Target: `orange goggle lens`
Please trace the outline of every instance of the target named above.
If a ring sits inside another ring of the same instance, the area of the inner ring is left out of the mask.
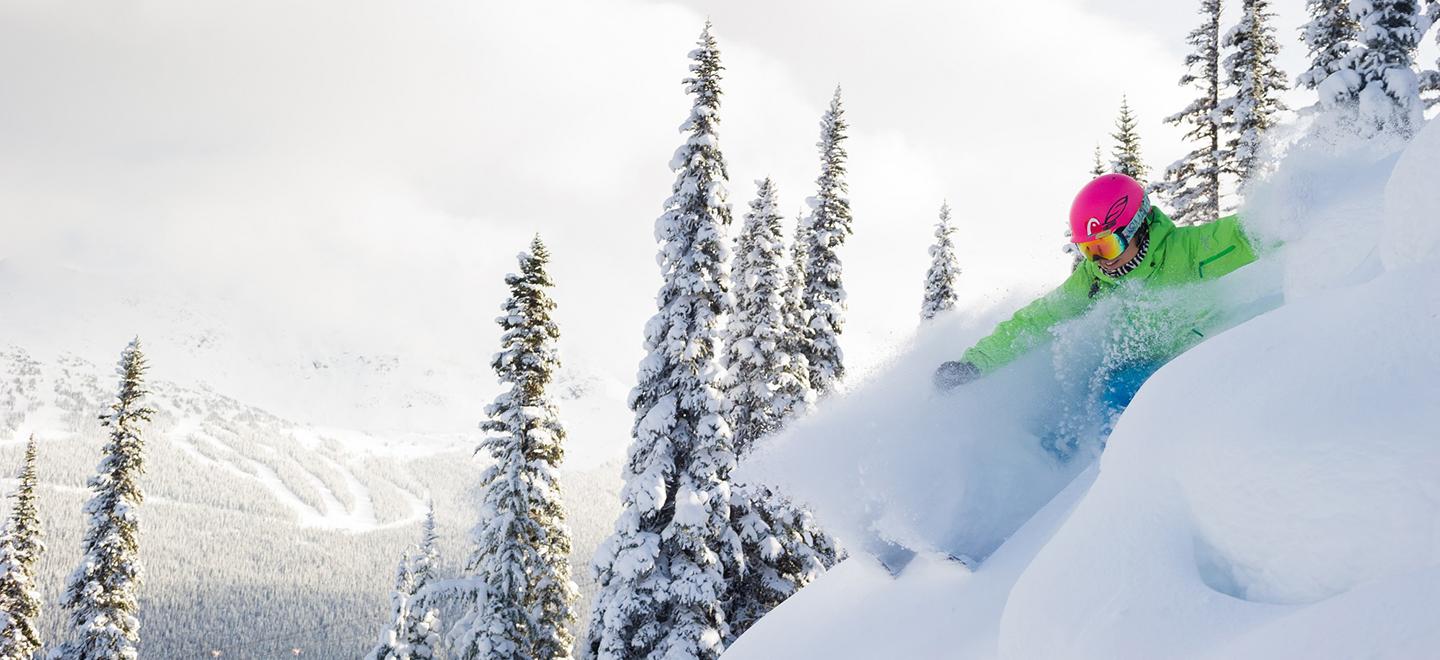
[[[1120,236],[1112,232],[1104,232],[1091,241],[1076,244],[1077,249],[1088,259],[1115,259],[1126,249],[1126,241]]]

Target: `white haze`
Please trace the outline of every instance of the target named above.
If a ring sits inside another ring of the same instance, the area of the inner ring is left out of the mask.
[[[931,225],[942,198],[957,208],[964,310],[987,309],[1052,285],[1065,271],[1060,248],[1067,199],[1088,171],[1092,147],[1108,138],[1119,97],[1127,92],[1142,122],[1147,157],[1157,169],[1182,152],[1179,131],[1159,121],[1184,104],[1190,93],[1177,87],[1191,7],[1136,10],[1137,2],[990,3],[982,13],[955,3],[656,3],[619,0],[516,3],[440,0],[424,3],[318,1],[222,3],[3,0],[0,9],[0,265],[31,277],[31,296],[51,296],[33,323],[89,338],[85,346],[62,346],[104,363],[134,327],[87,327],[85,310],[101,290],[148,298],[163,295],[215,313],[251,354],[266,351],[270,336],[285,333],[296,343],[472,367],[461,398],[475,403],[452,417],[473,420],[492,387],[483,368],[498,335],[491,321],[515,254],[535,231],[552,244],[565,360],[618,386],[631,380],[657,284],[652,225],[673,179],[666,167],[689,101],[680,89],[688,51],[708,11],[727,65],[722,135],[738,217],[761,175],[776,177],[785,209],[799,209],[815,178],[817,122],[835,82],[846,86],[855,235],[843,253],[852,309],[844,346],[858,371],[875,364],[914,329]],[[1298,67],[1298,1],[1280,9],[1288,69]],[[622,447],[627,431],[622,410],[602,432]],[[241,393],[305,419],[255,385]],[[316,409],[307,422],[347,424],[329,409]],[[44,290],[52,275],[74,285]]]

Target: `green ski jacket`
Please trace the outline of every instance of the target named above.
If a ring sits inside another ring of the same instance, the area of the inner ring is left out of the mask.
[[[1111,294],[1121,281],[1136,282],[1144,288],[1162,288],[1218,278],[1254,261],[1255,253],[1236,216],[1229,216],[1210,223],[1177,228],[1171,219],[1155,207],[1149,219],[1150,244],[1147,254],[1133,271],[1117,279],[1104,273],[1095,261],[1084,261],[1062,285],[1016,312],[1010,319],[997,325],[994,331],[965,352],[963,359],[974,364],[982,374],[991,373],[1048,340],[1050,329],[1060,322],[1080,316],[1096,302]],[[1193,327],[1174,339],[1171,357],[1204,338],[1203,328]]]

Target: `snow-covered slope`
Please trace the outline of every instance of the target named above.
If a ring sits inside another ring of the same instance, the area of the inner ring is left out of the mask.
[[[889,580],[862,556],[853,558],[762,621],[727,653],[727,658],[808,657],[1106,658],[1412,658],[1433,656],[1440,639],[1433,617],[1440,605],[1440,447],[1434,430],[1440,423],[1440,221],[1440,193],[1432,183],[1440,165],[1440,124],[1432,122],[1398,158],[1379,144],[1349,146],[1312,136],[1298,143],[1247,212],[1253,234],[1286,243],[1267,259],[1281,270],[1285,305],[1222,333],[1165,366],[1147,383],[1115,429],[1102,458],[1032,518],[1022,505],[1007,508],[1013,534],[1001,533],[997,550],[972,574],[956,564],[925,558],[897,580]],[[977,478],[1000,457],[1030,456],[1029,448],[991,446],[1018,438],[974,415],[940,431],[911,423],[880,425],[885,448],[869,451],[896,466],[945,463],[945,467],[854,476],[837,473],[845,459],[819,463],[828,475],[792,480],[792,487],[814,498],[820,519],[852,530],[875,518],[874,507],[859,512],[813,482],[843,478],[854,499],[885,502],[895,492],[905,519],[881,532],[920,546],[963,547],[969,540],[934,532],[933,528],[968,529],[962,518],[996,499],[971,487],[1055,493],[1054,480],[1036,468],[998,478]],[[853,437],[817,419],[781,442],[768,458],[783,470],[819,428],[844,454]],[[976,410],[963,399],[988,396],[981,390],[912,404],[934,418],[944,409]],[[859,419],[892,405],[883,392],[868,391],[839,414]],[[922,341],[916,353],[938,352],[933,339]],[[908,494],[924,488],[932,503]],[[943,449],[958,444],[971,456]]]

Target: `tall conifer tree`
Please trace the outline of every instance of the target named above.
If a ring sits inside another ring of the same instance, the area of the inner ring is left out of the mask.
[[[1102,151],[1100,145],[1096,144],[1093,154],[1093,162],[1092,167],[1089,173],[1092,178],[1097,178],[1109,172],[1108,169],[1102,158]]]
[[[728,291],[728,252],[724,238],[731,217],[725,189],[727,173],[717,134],[720,99],[720,54],[708,22],[691,54],[691,76],[684,81],[694,99],[692,110],[681,130],[690,134],[671,162],[677,178],[656,228],[663,283],[657,298],[658,310],[645,327],[645,356],[629,403],[636,416],[621,496],[622,510],[613,534],[597,549],[596,562],[597,593],[585,644],[585,655],[606,660],[625,658],[717,658],[730,634],[721,599],[728,575],[736,571],[742,549],[730,525],[730,473],[736,460],[730,432],[721,408],[717,360],[718,326]]]
[[[744,455],[763,437],[780,429],[786,421],[807,409],[812,402],[805,362],[790,351],[788,339],[794,322],[787,321],[787,301],[797,289],[788,280],[784,265],[785,250],[773,181],[762,180],[737,239],[733,263],[734,303],[725,337],[726,395],[737,454]],[[732,495],[731,519],[744,553],[739,570],[727,576],[726,615],[731,627],[727,643],[835,562],[835,542],[815,525],[810,515],[772,489],[757,484],[735,485]]]
[[[951,213],[950,208],[946,202],[940,209],[939,218],[934,230],[935,242],[929,249],[931,264],[927,272],[921,314],[922,320],[931,320],[937,315],[954,307],[958,297],[955,286],[960,271],[952,237],[956,229],[951,223]]]
[[[428,591],[435,577],[435,565],[438,560],[437,536],[435,530],[433,502],[424,520],[421,543],[404,551],[396,570],[395,586],[392,592],[392,615],[377,645],[366,660],[429,660],[441,657],[440,615],[439,609]]]
[[[452,636],[455,654],[462,658],[511,659],[570,658],[574,641],[569,630],[577,593],[568,564],[571,544],[560,494],[559,473],[565,432],[547,388],[559,364],[555,343],[560,333],[551,316],[555,306],[547,291],[554,285],[546,270],[550,254],[537,235],[527,251],[518,256],[520,271],[505,278],[511,293],[496,321],[502,330],[501,347],[490,363],[505,388],[486,409],[487,420],[480,427],[489,434],[479,448],[495,461],[480,477],[484,492],[480,522],[475,531],[475,547],[467,570],[486,585],[481,609],[462,618]]]
[[[786,328],[784,348],[796,367],[796,373],[801,379],[808,400],[813,401],[815,396],[810,380],[810,371],[806,354],[805,334],[809,324],[809,315],[805,305],[805,268],[810,240],[806,231],[805,213],[800,212],[795,219],[794,236],[790,246],[790,257],[786,266],[786,289],[783,301],[783,311]]]
[[[1436,69],[1426,71],[1421,74],[1420,91],[1426,95],[1424,102],[1427,108],[1440,104],[1440,57],[1436,58]],[[1426,0],[1425,18],[1432,27],[1440,23],[1440,0]],[[1435,34],[1435,43],[1440,46],[1440,29],[1436,29]]]
[[[1116,123],[1117,132],[1112,134],[1115,144],[1112,154],[1112,171],[1125,174],[1145,185],[1148,175],[1148,167],[1144,164],[1140,148],[1140,138],[1137,128],[1137,122],[1128,105],[1128,98],[1123,97]]]
[[[90,519],[83,539],[84,557],[67,584],[62,603],[69,612],[72,637],[57,650],[59,658],[93,660],[135,659],[139,640],[138,591],[143,571],[139,553],[139,508],[144,498],[139,479],[144,470],[144,447],[140,424],[149,421],[155,412],[144,403],[148,393],[143,380],[147,364],[137,337],[122,352],[117,369],[120,378],[116,399],[100,418],[103,427],[110,429],[97,472],[87,483],[94,494],[83,509]]]
[[[0,537],[0,620],[0,660],[28,660],[42,648],[38,626],[41,607],[40,596],[34,573],[39,557],[44,548],[36,504],[36,439],[32,434],[27,442],[23,468],[19,474],[19,484],[12,497],[14,501],[10,516]]]
[[[1301,40],[1306,45],[1310,60],[1310,67],[1298,76],[1297,83],[1307,89],[1315,90],[1330,76],[1344,68],[1358,37],[1358,24],[1350,13],[1348,0],[1306,0],[1306,6],[1310,19],[1301,29]]]
[[[1185,225],[1217,219],[1221,211],[1222,128],[1218,111],[1220,103],[1220,28],[1221,0],[1201,0],[1202,23],[1188,35],[1188,42],[1194,49],[1186,58],[1185,63],[1189,70],[1180,80],[1181,86],[1192,85],[1201,92],[1184,110],[1165,119],[1166,124],[1189,125],[1185,137],[1195,145],[1191,152],[1168,167],[1159,190],[1169,196],[1172,206],[1172,217],[1177,224]]]
[[[1431,22],[1430,14],[1423,12],[1419,0],[1368,0],[1351,3],[1351,15],[1358,22],[1360,44],[1352,51],[1348,69],[1354,73],[1344,74],[1343,85],[1331,90],[1328,102],[1356,110],[1357,126],[1364,136],[1389,131],[1408,138],[1423,122],[1423,105],[1420,95],[1421,81],[1415,67],[1416,51]]]
[[[1269,9],[1269,0],[1243,0],[1241,20],[1224,36],[1222,45],[1234,50],[1223,62],[1229,96],[1222,100],[1220,108],[1227,129],[1233,136],[1226,143],[1223,160],[1227,171],[1238,177],[1243,184],[1250,181],[1261,169],[1260,155],[1264,134],[1275,125],[1277,113],[1287,109],[1279,97],[1288,86],[1285,75],[1274,62],[1279,50],[1273,27],[1274,14]]]
[[[821,173],[817,180],[817,194],[808,200],[810,210],[803,233],[808,242],[805,267],[805,305],[809,316],[804,349],[810,371],[811,386],[820,397],[832,392],[844,376],[844,360],[839,341],[844,325],[846,295],[842,279],[843,266],[837,252],[852,232],[852,220],[846,178],[847,153],[843,144],[848,126],[845,120],[840,89],[837,85],[829,107],[821,120],[821,138],[817,144],[821,158]]]
[[[736,453],[743,454],[760,438],[777,430],[785,419],[809,406],[811,397],[803,365],[786,351],[785,299],[789,289],[784,268],[785,250],[780,216],[776,209],[776,187],[770,178],[758,182],[757,195],[744,219],[736,244],[732,266],[734,304],[724,338],[725,349],[723,363],[726,369],[726,400]]]

